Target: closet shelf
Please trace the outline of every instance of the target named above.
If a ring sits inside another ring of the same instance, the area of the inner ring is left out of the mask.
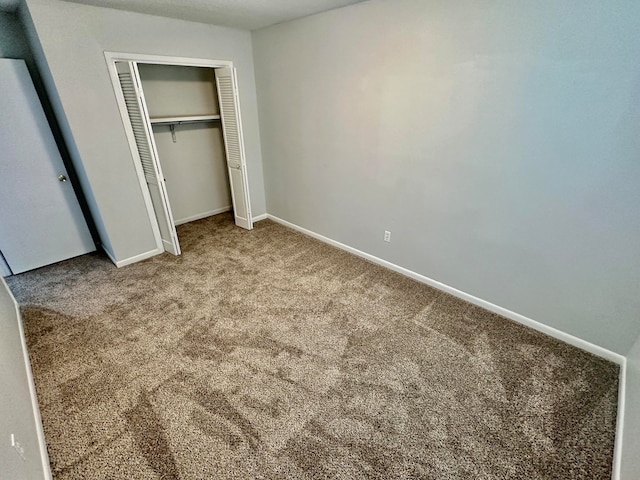
[[[198,115],[196,116],[188,116],[166,117],[158,117],[150,118],[151,124],[156,125],[176,125],[190,123],[196,123],[218,121],[221,119],[220,115]]]

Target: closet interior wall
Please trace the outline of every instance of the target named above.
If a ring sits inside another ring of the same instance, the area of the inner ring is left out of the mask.
[[[221,122],[214,120],[204,122],[177,124],[153,124],[153,131],[159,157],[165,179],[175,225],[231,210],[232,206]],[[139,63],[138,67],[148,110],[152,123],[159,118],[220,115],[214,72],[213,68],[192,67]]]

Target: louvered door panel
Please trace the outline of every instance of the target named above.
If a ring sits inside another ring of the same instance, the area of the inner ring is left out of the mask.
[[[215,74],[220,107],[222,125],[231,189],[235,220],[236,225],[248,229],[253,229],[251,216],[249,194],[242,132],[236,80],[235,79],[235,69],[226,67],[216,69]]]
[[[118,73],[120,83],[123,93],[136,144],[145,176],[147,181],[151,180],[155,182],[157,176],[151,151],[145,128],[144,120],[139,109],[137,95],[133,78],[129,71],[124,73]]]
[[[116,62],[116,66],[120,84],[124,98],[133,135],[137,149],[137,153],[142,167],[149,191],[163,244],[165,250],[176,255],[180,255],[180,249],[161,166],[159,161],[151,127],[136,65],[134,62]]]

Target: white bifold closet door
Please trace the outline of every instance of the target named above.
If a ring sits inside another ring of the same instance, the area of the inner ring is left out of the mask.
[[[23,60],[0,59],[0,250],[12,272],[16,274],[93,251],[95,247],[77,199],[35,89]],[[3,274],[8,274],[5,263],[1,261],[0,270]]]
[[[135,62],[116,62],[118,75],[140,160],[151,198],[165,251],[177,255],[181,253],[163,174],[158,155],[137,66]]]
[[[241,124],[235,69],[229,67],[215,68],[216,82],[223,130],[223,134],[233,207],[236,226],[251,230],[253,226],[251,214],[244,147]]]

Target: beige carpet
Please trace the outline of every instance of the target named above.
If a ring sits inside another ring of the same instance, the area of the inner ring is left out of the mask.
[[[184,254],[178,258],[167,254],[118,270],[96,253],[7,279],[21,306],[52,467],[58,479],[365,479],[610,479],[618,383],[618,366],[268,221],[259,222],[251,233],[235,227],[227,214],[178,227]]]

